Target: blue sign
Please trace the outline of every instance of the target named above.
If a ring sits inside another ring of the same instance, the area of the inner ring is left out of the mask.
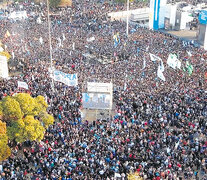
[[[207,11],[206,10],[202,10],[199,15],[199,20],[200,24],[205,24],[206,26],[207,22]]]
[[[154,30],[158,30],[159,26],[159,21],[160,7],[160,0],[154,0],[154,15],[153,24],[153,28]]]

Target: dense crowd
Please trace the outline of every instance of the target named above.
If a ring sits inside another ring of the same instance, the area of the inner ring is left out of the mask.
[[[169,35],[143,28],[136,25],[130,25],[128,38],[126,34],[126,23],[118,21],[111,22],[107,16],[107,12],[122,10],[123,6],[104,3],[99,3],[90,0],[79,3],[74,1],[72,8],[57,10],[51,15],[51,28],[53,60],[53,67],[67,73],[78,73],[78,87],[70,87],[58,82],[54,82],[54,91],[48,69],[50,62],[48,37],[47,14],[45,5],[37,6],[30,4],[26,4],[22,7],[30,14],[35,13],[29,20],[22,21],[0,20],[2,41],[8,51],[12,54],[10,72],[23,71],[20,75],[16,73],[8,80],[0,80],[0,99],[15,92],[27,91],[17,88],[17,81],[19,80],[29,83],[29,92],[33,96],[44,95],[49,105],[48,112],[54,115],[56,122],[48,128],[44,138],[40,143],[34,142],[27,142],[23,144],[17,144],[13,150],[11,157],[2,163],[2,171],[0,168],[0,179],[6,180],[11,179],[30,179],[34,180],[47,179],[127,179],[127,174],[131,172],[138,172],[142,178],[155,180],[164,179],[198,179],[207,174],[207,110],[206,62],[206,52],[202,49],[194,47],[190,42],[183,41]],[[83,122],[81,117],[82,99],[81,93],[85,91],[85,83],[89,82],[113,82],[114,92],[115,116],[90,122]],[[169,53],[175,53],[184,66],[186,61],[190,61],[194,68],[192,76],[180,69],[174,70],[166,64]],[[163,60],[165,68],[164,75],[167,81],[163,81],[157,77],[157,68],[160,63],[151,61],[149,53],[155,54]],[[100,58],[105,57],[110,60],[108,64],[101,64],[90,60],[83,54],[90,54]],[[113,35],[119,31],[120,42],[116,48],[114,45]],[[91,43],[86,40],[91,37],[96,38]],[[4,37],[7,31],[11,32],[9,37]],[[14,9],[19,6],[11,4],[10,8]],[[42,22],[38,24],[36,20],[41,17]],[[146,67],[142,66],[145,59]]]

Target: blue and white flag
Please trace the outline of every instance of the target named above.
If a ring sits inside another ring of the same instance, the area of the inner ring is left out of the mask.
[[[160,61],[160,69],[163,73],[164,71],[165,68],[164,67],[163,61]]]
[[[157,76],[162,80],[165,81],[166,80],[163,74],[163,72],[160,66],[159,64],[157,72]]]
[[[116,35],[115,33],[113,37],[114,41],[114,47],[117,47],[120,42],[120,40],[119,33],[116,33]]]
[[[77,86],[78,84],[78,79],[77,74],[67,74],[63,72],[55,70],[54,72],[53,70],[53,78],[56,82],[57,81],[61,82],[69,86]]]
[[[156,61],[162,61],[162,59],[157,56],[153,54],[149,53],[150,55],[151,62],[152,60],[153,62]]]

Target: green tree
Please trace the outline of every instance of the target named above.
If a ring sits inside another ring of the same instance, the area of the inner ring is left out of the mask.
[[[47,108],[48,106],[43,96],[39,96],[35,98],[31,97],[28,93],[20,93],[13,96],[6,96],[0,103],[0,119],[3,121],[0,121],[0,135],[4,135],[0,139],[0,148],[2,148],[2,152],[0,149],[0,156],[0,160],[6,157],[8,157],[9,151],[7,144],[8,139],[21,143],[28,140],[33,141],[39,141],[43,139],[46,129],[49,125],[53,124],[54,120],[53,116],[47,113]],[[7,154],[1,154],[1,153],[5,152]],[[7,134],[4,133],[7,132]],[[5,129],[6,126],[6,131]]]

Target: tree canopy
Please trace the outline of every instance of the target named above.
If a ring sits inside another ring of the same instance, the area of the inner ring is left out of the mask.
[[[47,113],[47,108],[48,106],[43,96],[38,96],[35,98],[31,97],[28,93],[19,93],[13,96],[7,96],[0,101],[0,156],[0,160],[8,157],[10,150],[7,144],[8,140],[13,141],[13,140],[20,143],[30,140],[31,141],[39,141],[43,139],[46,129],[49,125],[53,124],[54,120],[53,116]]]

